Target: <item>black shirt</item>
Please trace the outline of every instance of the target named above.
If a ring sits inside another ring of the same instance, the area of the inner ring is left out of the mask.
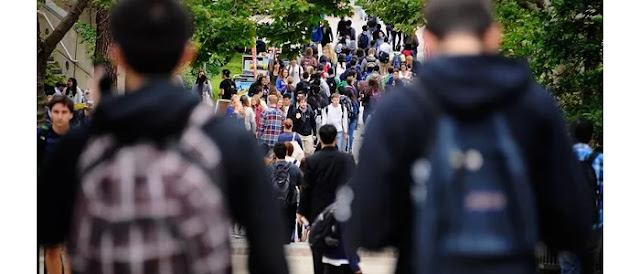
[[[236,94],[237,90],[236,85],[234,81],[230,79],[224,79],[220,84],[219,88],[223,90],[224,90],[224,94],[222,94],[221,98],[224,99],[231,99],[232,95]]]

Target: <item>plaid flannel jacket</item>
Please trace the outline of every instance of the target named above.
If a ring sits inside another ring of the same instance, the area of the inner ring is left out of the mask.
[[[601,153],[593,160],[592,166],[595,171],[597,182],[601,193],[603,193],[603,154]],[[593,150],[589,145],[582,143],[578,143],[573,146],[573,150],[578,160],[583,161],[587,159],[591,154]],[[603,204],[601,201],[599,210],[598,223],[594,229],[603,227]]]

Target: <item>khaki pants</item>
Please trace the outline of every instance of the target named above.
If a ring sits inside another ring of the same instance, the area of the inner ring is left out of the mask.
[[[313,135],[306,136],[300,135],[303,145],[303,149],[305,156],[306,157],[310,156],[315,150],[315,148],[313,140]]]

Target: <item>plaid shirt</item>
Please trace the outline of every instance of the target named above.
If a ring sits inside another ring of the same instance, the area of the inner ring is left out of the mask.
[[[593,160],[592,166],[595,171],[598,186],[599,186],[601,195],[603,192],[603,154],[601,153]],[[592,148],[588,145],[583,143],[578,143],[573,146],[573,150],[578,160],[583,161],[587,159],[591,154],[593,152]],[[599,209],[598,224],[594,228],[594,229],[603,227],[603,204],[601,200]]]
[[[263,111],[261,115],[258,132],[259,132],[259,139],[261,143],[269,145],[269,147],[273,147],[278,141],[278,137],[282,132],[283,124],[286,118],[282,112],[275,108],[270,107]]]

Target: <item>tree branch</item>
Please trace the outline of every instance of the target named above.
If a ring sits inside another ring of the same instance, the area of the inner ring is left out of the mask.
[[[76,4],[73,7],[68,13],[49,35],[45,38],[44,43],[45,56],[49,56],[53,51],[58,43],[62,40],[65,35],[73,26],[78,20],[80,16],[84,10],[89,4],[90,0],[77,0]]]

